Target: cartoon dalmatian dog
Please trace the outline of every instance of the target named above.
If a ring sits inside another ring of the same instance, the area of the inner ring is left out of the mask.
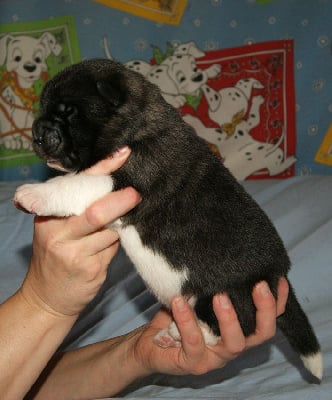
[[[233,116],[240,113],[246,114],[253,89],[255,88],[259,89],[263,89],[264,87],[259,81],[253,78],[248,78],[239,80],[234,87],[227,87],[217,91],[205,84],[202,88],[208,103],[208,113],[210,118],[221,126],[232,121]]]
[[[296,162],[296,158],[292,156],[287,157],[284,150],[279,147],[284,140],[284,132],[276,144],[265,143],[255,140],[250,134],[250,130],[259,125],[260,119],[259,109],[264,100],[263,96],[255,96],[252,101],[252,105],[247,120],[241,118],[228,126],[224,126],[225,131],[219,128],[211,128],[204,126],[200,119],[188,114],[184,116],[184,120],[194,128],[198,135],[202,137],[210,143],[216,145],[223,159],[224,164],[239,181],[244,180],[254,173],[264,169],[268,170],[269,175],[274,176],[286,170]]]
[[[33,104],[38,98],[34,90],[33,85],[38,79],[43,78],[43,74],[47,71],[46,58],[52,53],[58,56],[63,48],[58,44],[53,34],[46,32],[37,38],[26,35],[16,35],[6,34],[0,38],[0,65],[5,65],[5,71],[1,71],[0,80],[0,142],[7,148],[12,150],[31,149],[31,129],[33,121]]]
[[[202,57],[206,54],[200,50],[194,42],[188,42],[177,46],[172,56],[168,57],[158,65],[153,65],[141,60],[132,60],[125,63],[126,67],[142,74],[151,82],[157,85],[161,90],[163,96],[167,102],[177,108],[183,106],[186,102],[185,95],[199,95],[200,91],[209,79],[217,77],[220,73],[222,67],[218,64],[214,64],[205,69],[199,69],[195,60]],[[108,49],[107,43],[104,39],[104,47],[107,58],[113,59]]]
[[[187,123],[194,127],[198,135],[202,137],[210,143],[216,145],[219,151],[224,160],[224,164],[238,180],[243,180],[254,173],[263,169],[267,169],[269,174],[273,176],[283,172],[296,162],[296,157],[287,157],[284,150],[279,147],[284,140],[284,132],[276,143],[266,143],[255,140],[250,134],[251,129],[258,126],[260,122],[260,108],[264,101],[263,96],[259,95],[252,96],[253,89],[263,89],[264,87],[259,81],[253,78],[248,78],[239,80],[234,87],[227,87],[217,91],[205,84],[203,89],[208,105],[208,114],[211,120],[217,123],[221,127],[219,129],[205,127],[199,119],[189,115],[184,117]],[[244,120],[245,115],[249,116]]]

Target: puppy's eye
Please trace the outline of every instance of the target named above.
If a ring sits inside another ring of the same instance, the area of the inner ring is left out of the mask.
[[[22,58],[21,56],[17,55],[18,56],[14,57],[14,61],[16,62],[20,62]]]
[[[65,118],[70,121],[77,113],[78,111],[75,105],[71,104],[68,104],[60,102],[57,106],[56,109],[60,116]]]
[[[41,58],[39,57],[35,57],[34,61],[38,64],[42,62]]]

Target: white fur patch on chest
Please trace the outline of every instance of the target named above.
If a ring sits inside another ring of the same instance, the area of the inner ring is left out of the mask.
[[[130,225],[130,226],[117,228],[120,237],[121,243],[135,266],[137,270],[147,285],[155,295],[164,305],[169,306],[173,297],[181,294],[181,289],[183,284],[187,279],[187,270],[184,268],[183,270],[179,271],[171,267],[167,260],[147,247],[144,246],[137,231],[134,226]]]

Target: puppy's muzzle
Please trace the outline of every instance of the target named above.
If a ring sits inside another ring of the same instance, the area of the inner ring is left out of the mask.
[[[63,143],[63,139],[62,130],[61,124],[55,121],[39,120],[34,124],[33,129],[33,143],[38,153],[38,149],[44,153],[48,155],[56,155],[62,147]]]

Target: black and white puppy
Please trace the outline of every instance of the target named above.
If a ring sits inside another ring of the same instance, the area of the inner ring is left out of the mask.
[[[215,344],[220,333],[212,305],[212,298],[217,293],[224,292],[228,294],[237,312],[244,334],[249,335],[255,331],[255,308],[252,298],[253,287],[258,281],[266,280],[275,296],[279,278],[288,274],[290,262],[281,239],[266,215],[214,155],[203,140],[182,119],[179,113],[163,99],[158,88],[139,74],[126,68],[122,64],[108,60],[88,60],[69,67],[48,82],[42,94],[40,116],[33,125],[33,143],[36,153],[52,165],[72,173],[40,184],[24,185],[17,190],[14,201],[30,212],[40,215],[67,216],[82,213],[90,203],[110,191],[132,186],[142,195],[143,200],[138,206],[112,225],[117,230],[123,246],[147,285],[161,302],[169,307],[172,298],[180,294],[188,298],[198,318],[206,343]],[[290,287],[286,311],[276,322],[312,374],[320,380],[322,376],[322,359],[319,344],[307,318]],[[77,173],[93,165],[124,145],[130,146],[132,152],[125,164],[110,176],[89,176]],[[174,323],[166,330],[161,332],[155,340],[166,347],[170,340],[179,345],[181,339]]]

